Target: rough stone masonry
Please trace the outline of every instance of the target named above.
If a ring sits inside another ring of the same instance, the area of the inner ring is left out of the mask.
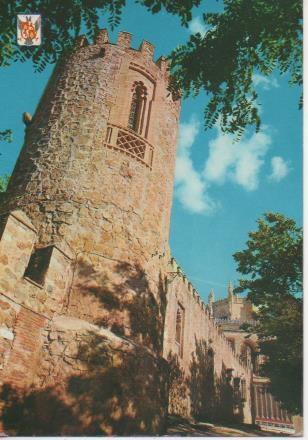
[[[168,67],[165,58],[153,61],[154,46],[144,40],[138,50],[130,48],[131,34],[120,32],[117,44],[110,43],[106,29],[102,30],[93,44],[89,45],[85,37],[79,37],[73,51],[62,58],[56,67],[30,124],[26,129],[25,142],[0,207],[0,346],[1,412],[2,428],[6,433],[24,435],[109,435],[160,434],[164,433],[167,412],[201,419],[223,417],[227,420],[252,422],[250,389],[251,371],[240,360],[226,339],[213,322],[207,307],[171,257],[168,243],[180,102],[168,90]]]

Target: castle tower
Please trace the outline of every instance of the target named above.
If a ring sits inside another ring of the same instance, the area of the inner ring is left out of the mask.
[[[113,258],[137,260],[146,259],[155,252],[161,254],[167,250],[179,108],[179,101],[174,101],[167,90],[168,78],[166,61],[162,58],[156,63],[152,62],[154,47],[145,40],[138,51],[130,48],[131,34],[120,32],[117,45],[109,43],[107,32],[102,30],[94,45],[89,46],[84,38],[79,39],[79,45],[72,54],[60,62],[54,72],[26,134],[25,144],[17,163],[8,190],[8,201],[2,211],[21,208],[30,218],[38,229],[40,246],[64,240],[76,253],[86,251],[103,253]]]
[[[103,401],[99,417],[105,418],[96,432],[92,421],[82,421],[87,428],[76,430],[88,434],[102,433],[159,432],[166,407],[164,400],[165,388],[159,364],[162,351],[164,316],[166,305],[166,269],[169,256],[168,241],[180,103],[168,91],[167,63],[162,57],[155,63],[153,59],[154,46],[144,40],[138,50],[130,48],[131,34],[120,32],[116,45],[109,42],[107,31],[102,29],[93,45],[89,45],[84,37],[80,37],[73,51],[57,64],[32,120],[26,131],[25,142],[0,208],[0,291],[18,305],[20,311],[11,338],[18,341],[7,348],[6,364],[1,373],[4,382],[20,386],[64,383],[64,376],[81,371],[93,375],[97,368],[97,354],[93,371],[83,347],[103,347],[104,385],[92,381],[94,390],[112,386],[121,394]],[[86,330],[96,335],[92,343],[80,344]],[[134,427],[121,427],[116,420],[133,420]],[[113,407],[125,393],[126,406]],[[26,342],[22,339],[26,331]]]
[[[117,44],[109,44],[107,31],[102,29],[94,45],[88,45],[85,38],[81,37],[73,53],[58,64],[46,89],[30,125],[27,129],[25,143],[10,181],[6,200],[1,207],[2,213],[20,209],[28,216],[38,233],[32,260],[34,266],[40,266],[44,248],[55,245],[68,250],[78,262],[74,272],[74,284],[66,303],[69,313],[94,323],[101,322],[127,335],[131,334],[131,324],[126,313],[119,312],[126,300],[126,294],[132,296],[149,286],[144,274],[149,270],[158,274],[158,268],[152,269],[159,257],[168,253],[168,241],[179,112],[179,104],[168,91],[168,77],[166,61],[161,57],[155,64],[153,60],[154,47],[144,40],[139,50],[130,48],[131,34],[120,32]],[[151,292],[151,299],[143,300],[160,304],[159,292]]]

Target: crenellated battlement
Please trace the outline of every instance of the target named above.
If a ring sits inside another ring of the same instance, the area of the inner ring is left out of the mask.
[[[93,45],[100,46],[109,45],[117,46],[122,49],[132,51],[132,53],[138,52],[144,59],[152,61],[162,72],[167,72],[168,68],[168,60],[164,56],[160,56],[155,62],[154,57],[155,46],[151,43],[146,40],[142,40],[138,49],[133,48],[131,47],[132,35],[131,33],[124,31],[119,32],[117,40],[115,43],[111,42],[109,36],[107,29],[101,29],[95,39]],[[92,46],[92,44],[88,42],[86,35],[77,36],[75,45],[76,49],[85,47]]]
[[[177,263],[175,258],[173,256],[170,261],[170,264],[173,271],[176,272],[181,279],[188,291],[192,296],[195,300],[205,312],[207,315],[208,313],[208,308],[202,299],[196,288],[193,285],[188,279],[188,278],[181,268]]]
[[[176,261],[176,260],[173,256],[170,261],[170,265],[172,270],[169,275],[178,275],[174,279],[180,280],[184,288],[184,292],[186,290],[198,307],[202,315],[202,319],[207,322],[210,330],[210,334],[209,338],[216,341],[213,345],[217,344],[217,340],[221,345],[221,349],[226,350],[230,353],[233,359],[237,365],[239,369],[243,368],[247,374],[250,374],[250,368],[243,362],[238,354],[235,350],[231,343],[226,337],[219,325],[214,318],[210,316],[209,309],[202,299],[200,295],[183,271]],[[221,301],[227,301],[226,299]]]

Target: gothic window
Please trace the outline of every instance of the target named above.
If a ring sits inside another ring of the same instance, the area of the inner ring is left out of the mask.
[[[133,91],[128,123],[128,127],[130,128],[139,134],[142,134],[145,119],[145,115],[147,99],[147,90],[143,83],[140,81],[133,84],[132,93]]]
[[[177,343],[179,347],[179,353],[182,358],[183,352],[183,346],[184,326],[184,308],[179,304],[178,303],[176,318],[176,333],[175,338]]]

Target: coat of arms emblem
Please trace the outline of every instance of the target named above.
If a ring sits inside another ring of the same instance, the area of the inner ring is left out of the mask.
[[[17,41],[19,45],[32,46],[36,46],[41,44],[41,15],[17,15]]]

